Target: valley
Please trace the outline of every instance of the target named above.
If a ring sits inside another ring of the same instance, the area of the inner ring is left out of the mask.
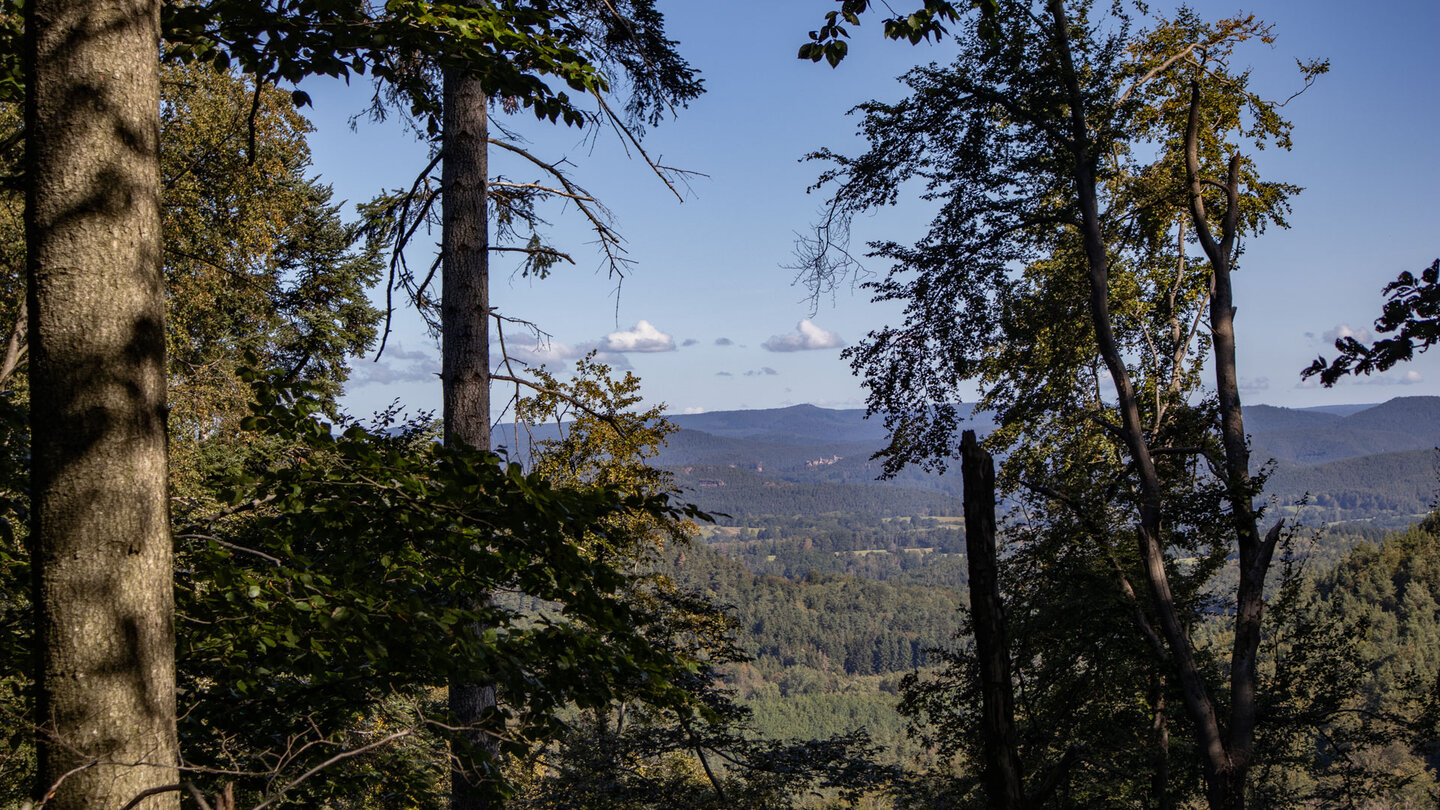
[[[887,750],[885,762],[925,762],[933,754],[905,734],[905,719],[896,710],[902,677],[937,663],[931,651],[963,645],[967,577],[959,474],[933,475],[908,471],[891,480],[876,480],[880,465],[869,457],[883,446],[883,431],[858,410],[835,411],[798,406],[770,411],[744,411],[671,417],[680,428],[654,462],[671,473],[684,495],[715,518],[692,547],[671,552],[675,579],[728,607],[736,622],[736,638],[753,660],[727,668],[724,680],[753,711],[756,730],[774,737],[821,738],[863,728]],[[1307,525],[1294,546],[1301,565],[1316,575],[1331,568],[1360,543],[1379,543],[1389,529],[1410,525],[1425,516],[1436,493],[1436,444],[1440,444],[1440,398],[1415,397],[1375,405],[1301,410],[1255,405],[1245,410],[1257,459],[1271,458],[1268,492],[1275,511]],[[985,433],[991,422],[982,415],[971,421]]]

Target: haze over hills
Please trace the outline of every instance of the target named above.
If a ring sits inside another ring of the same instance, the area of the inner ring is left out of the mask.
[[[830,504],[898,513],[925,504],[932,514],[952,514],[957,505],[940,495],[959,496],[959,476],[939,476],[908,470],[890,481],[876,481],[881,465],[870,457],[884,445],[885,432],[879,420],[865,420],[863,410],[833,410],[801,405],[781,409],[718,412],[670,417],[680,429],[654,462],[675,472],[679,481],[702,508],[763,514],[786,514]],[[1436,492],[1436,446],[1440,444],[1440,397],[1401,397],[1376,405],[1347,405],[1302,410],[1255,404],[1244,411],[1257,465],[1273,458],[1273,472],[1267,490],[1283,507],[1295,504],[1308,493],[1310,505],[1300,514],[1309,523],[1362,520],[1401,526],[1428,511]],[[988,415],[976,414],[970,422],[982,436],[993,427]],[[931,493],[881,494],[866,491],[877,486]],[[884,507],[886,497],[894,501],[894,508]]]

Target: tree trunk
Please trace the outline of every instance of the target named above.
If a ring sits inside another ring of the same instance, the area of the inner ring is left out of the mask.
[[[1264,600],[1264,584],[1282,526],[1278,523],[1264,538],[1260,536],[1249,471],[1249,448],[1244,426],[1238,386],[1231,267],[1238,232],[1240,154],[1231,155],[1223,188],[1227,200],[1218,244],[1213,234],[1203,196],[1204,181],[1199,175],[1199,125],[1201,98],[1199,82],[1192,81],[1185,149],[1190,214],[1196,235],[1211,265],[1214,279],[1210,316],[1228,500],[1237,538],[1239,578],[1231,668],[1231,703],[1228,770],[1210,790],[1213,805],[1217,796],[1226,808],[1242,808],[1254,746],[1254,731],[1257,719],[1257,664]]]
[[[160,238],[158,0],[34,0],[26,5],[26,222],[31,396],[34,596],[37,610],[39,755],[37,799],[59,783],[47,809],[115,810],[144,791],[176,783],[172,557],[167,494],[164,295]],[[144,799],[140,809],[179,808],[179,794],[171,791]]]
[[[486,201],[488,124],[487,99],[479,81],[448,70],[444,77],[444,104],[442,142],[442,372],[444,439],[447,445],[459,443],[485,451],[491,447],[488,317],[488,227]],[[457,724],[477,729],[468,733],[468,751],[457,747],[458,764],[453,773],[451,805],[453,810],[480,810],[490,806],[484,789],[485,769],[477,766],[475,752],[484,751],[498,757],[498,744],[477,728],[496,703],[494,687],[459,678],[449,686],[449,705]]]
[[[1139,554],[1187,710],[1195,725],[1211,808],[1229,807],[1224,788],[1231,763],[1211,696],[1178,611],[1165,569],[1162,529],[1163,499],[1157,470],[1140,417],[1136,395],[1112,328],[1108,297],[1108,257],[1099,216],[1094,157],[1090,147],[1091,132],[1070,49],[1069,20],[1062,0],[1048,0],[1057,55],[1061,63],[1070,104],[1070,147],[1074,163],[1072,168],[1081,218],[1079,225],[1087,259],[1091,315],[1100,352],[1116,388],[1123,437],[1136,469],[1141,497],[1140,514],[1136,526]]]
[[[1009,658],[1008,629],[999,592],[996,560],[995,477],[993,458],[977,444],[973,430],[962,434],[962,467],[967,565],[969,574],[970,612],[981,676],[982,698],[982,726],[986,764],[985,786],[989,806],[1003,810],[1023,810],[1026,805],[1014,717],[1014,700]]]

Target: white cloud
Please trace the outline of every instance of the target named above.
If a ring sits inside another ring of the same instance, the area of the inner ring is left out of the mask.
[[[720,337],[714,340],[714,344],[718,346],[730,346],[734,344],[733,340],[727,337]]]
[[[816,326],[809,318],[800,320],[794,333],[773,336],[761,345],[765,349],[774,352],[788,352],[837,348],[844,345],[844,341],[836,334]]]
[[[683,409],[682,413],[692,415],[706,412],[705,407],[695,406],[691,406]]]
[[[744,376],[774,376],[779,374],[775,369],[768,367],[763,367],[760,369],[744,371]]]
[[[1256,392],[1270,389],[1270,381],[1268,377],[1264,376],[1249,378],[1243,377],[1238,380],[1238,387],[1241,392]]]
[[[675,344],[672,336],[662,332],[645,320],[640,320],[629,330],[610,332],[600,343],[601,350],[608,352],[663,352],[676,350]]]
[[[1373,336],[1372,332],[1364,327],[1357,329],[1353,328],[1347,323],[1342,323],[1324,332],[1321,337],[1326,344],[1333,345],[1336,340],[1351,337],[1362,343],[1371,343]]]
[[[686,338],[681,344],[682,347],[687,347],[696,345],[700,342],[696,339],[692,338]]]

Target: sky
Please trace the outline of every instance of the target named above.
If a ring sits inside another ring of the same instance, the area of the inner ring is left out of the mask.
[[[504,120],[539,157],[569,162],[573,178],[612,211],[632,265],[621,280],[610,276],[572,208],[548,210],[548,236],[577,260],[542,280],[522,278],[511,256],[492,259],[492,297],[501,314],[534,323],[550,337],[539,341],[515,326],[504,335],[512,353],[559,370],[593,348],[614,368],[635,371],[649,402],[665,402],[672,413],[781,407],[805,402],[834,409],[864,407],[864,391],[839,354],[875,328],[898,321],[898,308],[870,303],[867,291],[849,286],[813,301],[789,268],[795,237],[814,220],[825,194],[806,193],[822,166],[802,157],[823,146],[854,155],[862,146],[847,110],[864,100],[900,98],[896,77],[915,64],[950,61],[949,42],[913,47],[880,39],[878,17],[854,31],[849,58],[836,69],[795,59],[795,51],[834,3],[829,0],[730,0],[724,3],[661,2],[670,36],[705,79],[707,93],[645,136],[643,146],[657,162],[693,171],[679,200],[609,132],[590,137],[522,115]],[[1366,339],[1380,308],[1382,287],[1402,271],[1419,271],[1440,255],[1440,214],[1434,199],[1440,180],[1440,84],[1432,56],[1440,27],[1440,2],[1404,0],[1362,5],[1351,0],[1270,1],[1248,8],[1275,25],[1276,43],[1246,45],[1238,58],[1251,67],[1261,95],[1283,99],[1300,86],[1295,59],[1329,58],[1332,71],[1284,109],[1295,125],[1293,150],[1257,154],[1264,175],[1302,185],[1287,230],[1274,229],[1248,242],[1234,282],[1243,401],[1296,407],[1381,401],[1401,395],[1440,395],[1440,350],[1386,374],[1323,389],[1299,382],[1299,371],[1343,333]],[[310,81],[313,170],[351,204],[411,183],[427,161],[426,147],[396,121],[352,121],[370,99],[369,84]],[[397,400],[413,410],[437,410],[440,402],[438,347],[414,313],[400,309],[384,356],[356,359],[345,407],[362,416]],[[856,244],[879,237],[908,243],[924,233],[931,211],[913,199],[856,221]],[[492,171],[521,182],[537,179],[523,167],[492,156]],[[1206,17],[1232,16],[1238,5],[1199,1],[1194,7]],[[428,265],[439,232],[420,239],[411,261]],[[497,410],[508,393],[496,391]]]

